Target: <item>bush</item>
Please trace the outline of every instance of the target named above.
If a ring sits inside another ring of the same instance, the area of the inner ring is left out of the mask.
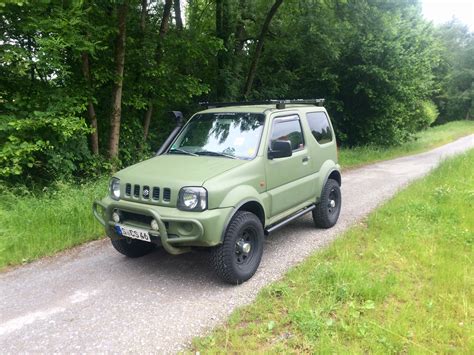
[[[418,129],[425,129],[432,125],[435,122],[439,115],[438,107],[431,101],[421,101],[417,110],[417,115],[418,113],[420,119],[416,120],[419,126]]]
[[[30,118],[17,119],[10,116],[0,117],[0,141],[4,142],[0,148],[0,179],[13,183],[23,183],[27,180],[39,181],[43,180],[52,181],[67,178],[76,172],[80,163],[91,159],[90,153],[87,146],[87,135],[92,131],[87,126],[84,120],[73,116],[55,117],[36,111]]]

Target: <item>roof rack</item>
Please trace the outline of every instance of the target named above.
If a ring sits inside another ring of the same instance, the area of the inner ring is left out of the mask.
[[[287,104],[309,104],[319,106],[323,106],[325,99],[321,98],[319,99],[282,99],[280,100],[274,99],[255,101],[228,102],[217,103],[207,102],[199,102],[199,106],[204,106],[208,108],[214,108],[231,106],[250,105],[263,105],[268,104],[275,105],[277,109],[284,109]]]

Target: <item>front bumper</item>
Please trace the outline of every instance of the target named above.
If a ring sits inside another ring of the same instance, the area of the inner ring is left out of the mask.
[[[191,212],[181,211],[175,208],[159,206],[147,205],[123,200],[115,201],[108,196],[100,201],[94,201],[93,206],[93,213],[95,217],[105,228],[107,234],[110,238],[117,239],[122,237],[116,233],[115,227],[115,223],[112,219],[113,210],[117,210],[131,216],[138,216],[157,220],[159,227],[159,233],[151,229],[150,225],[139,219],[132,219],[124,221],[123,224],[138,228],[147,229],[151,235],[158,235],[158,240],[165,249],[172,254],[179,254],[188,250],[184,247],[195,246],[213,246],[219,244],[226,224],[234,208],[227,208],[208,210],[201,212]]]

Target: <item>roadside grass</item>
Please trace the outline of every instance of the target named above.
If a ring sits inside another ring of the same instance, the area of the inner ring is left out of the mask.
[[[33,194],[19,197],[12,193],[3,192],[0,197],[0,269],[6,266],[28,262],[41,257],[46,256],[82,243],[99,238],[105,234],[101,225],[92,216],[92,203],[95,198],[102,197],[107,190],[107,181],[103,179],[96,182],[82,185],[60,185],[52,192],[43,193],[39,195]]]
[[[343,168],[351,168],[379,161],[386,160],[430,150],[455,140],[463,136],[474,133],[474,121],[456,121],[433,127],[421,132],[415,136],[415,140],[403,144],[399,146],[387,148],[388,147],[366,146],[350,148],[341,148],[339,152],[339,159],[340,163]]]
[[[473,353],[474,349],[474,267],[473,263],[474,223],[474,149],[466,154],[445,162],[429,176],[411,185],[342,236],[326,249],[313,255],[306,261],[290,270],[281,281],[272,284],[261,291],[253,304],[235,311],[228,322],[205,337],[194,339],[192,350],[204,353],[222,352],[239,353],[243,352],[322,353]]]

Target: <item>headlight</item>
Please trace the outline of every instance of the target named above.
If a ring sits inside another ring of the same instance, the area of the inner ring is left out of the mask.
[[[116,178],[112,178],[110,181],[109,188],[111,198],[118,200],[120,199],[120,179]]]
[[[184,187],[179,191],[178,206],[179,210],[194,211],[204,211],[207,207],[207,190],[202,187]]]

